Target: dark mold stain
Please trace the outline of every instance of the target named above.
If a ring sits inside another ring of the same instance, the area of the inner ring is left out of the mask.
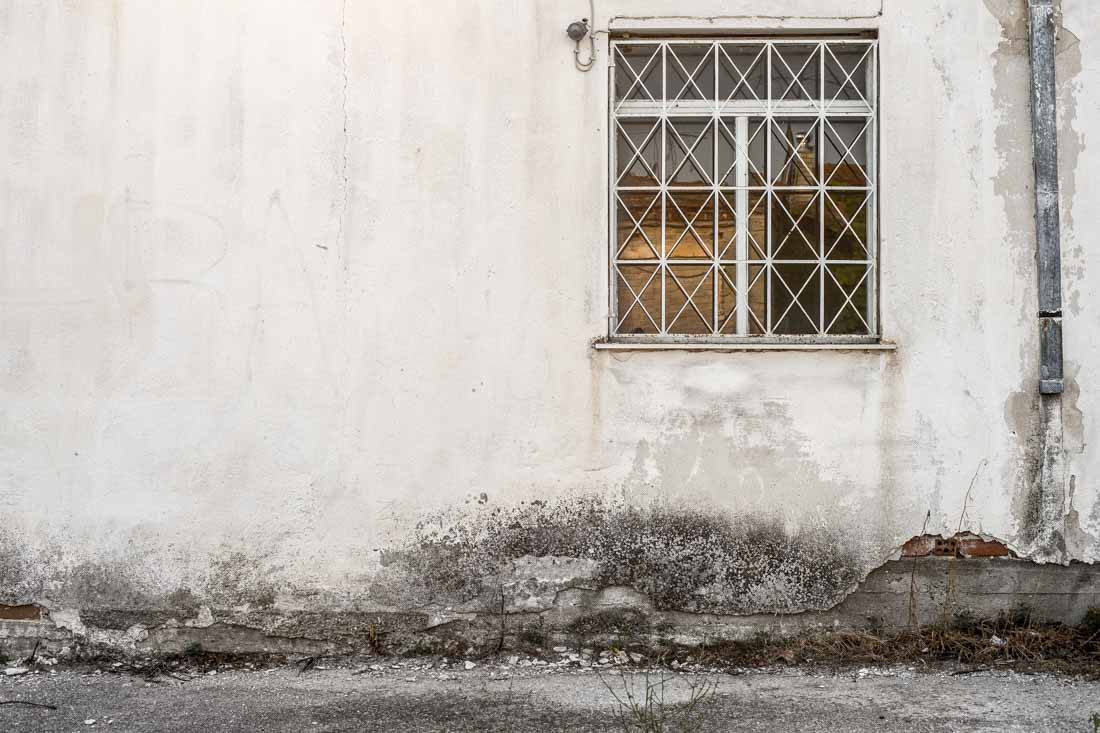
[[[124,553],[116,553],[97,561],[72,562],[66,548],[54,542],[36,543],[21,537],[9,528],[0,527],[0,604],[15,605],[40,602],[52,607],[122,610],[123,614],[140,610],[171,611],[175,618],[195,618],[201,607],[266,609],[275,605],[278,592],[290,593],[294,590],[271,579],[282,577],[282,568],[272,564],[267,556],[228,547],[212,558],[204,577],[192,582],[183,581],[175,590],[166,590],[158,575],[159,569],[140,549],[144,544],[135,543]],[[129,628],[126,619],[121,617],[106,624],[104,628]]]
[[[420,523],[408,545],[383,552],[384,573],[397,574],[420,603],[459,604],[479,598],[501,598],[501,578],[515,559],[527,556],[575,558],[591,562],[595,568],[587,585],[629,587],[649,597],[657,610],[734,613],[791,612],[833,606],[856,585],[863,575],[863,563],[840,534],[814,525],[791,530],[776,516],[736,515],[661,506],[640,507],[611,503],[598,496],[544,502],[538,501],[477,512],[449,512]]]
[[[22,550],[22,545],[11,530],[0,526],[0,603],[18,605],[31,600],[37,588],[37,580],[34,576],[31,566]]]
[[[180,612],[186,616],[195,616],[199,611],[202,605],[201,601],[189,588],[180,588],[175,591],[167,595],[164,599],[164,603],[166,607]]]
[[[1044,511],[1044,501],[1042,481],[1042,470],[1044,458],[1044,439],[1040,415],[1040,398],[1036,386],[1029,387],[1010,394],[1006,400],[1004,410],[1005,421],[1016,437],[1015,470],[1010,479],[1014,485],[1012,496],[1012,511],[1017,523],[1016,544],[1022,548],[1036,548],[1045,530],[1043,517]]]
[[[87,608],[144,608],[155,604],[155,600],[139,589],[131,580],[133,568],[122,562],[113,561],[101,563],[91,562],[82,563],[74,567],[59,590],[49,595],[56,600],[62,600],[75,606]]]
[[[270,608],[275,606],[277,587],[268,579],[277,574],[261,559],[240,551],[230,551],[212,561],[205,589],[205,594],[211,604],[217,606],[238,606],[247,605],[259,608]]]

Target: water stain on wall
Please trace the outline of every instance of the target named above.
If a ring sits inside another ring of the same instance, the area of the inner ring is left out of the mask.
[[[535,558],[554,558],[572,566],[561,586],[579,584],[592,588],[621,586],[645,595],[658,610],[731,613],[790,612],[833,606],[859,582],[866,568],[839,531],[817,524],[792,528],[779,518],[761,514],[732,515],[711,511],[654,504],[640,507],[588,496],[550,501],[533,501],[511,506],[443,513],[421,522],[408,543],[383,552],[383,573],[390,580],[376,585],[376,593],[401,587],[405,598],[391,598],[395,604],[451,606],[482,601],[489,606],[505,603],[503,582],[513,574],[514,563]]]

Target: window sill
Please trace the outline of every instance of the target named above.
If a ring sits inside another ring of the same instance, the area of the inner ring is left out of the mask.
[[[702,342],[653,342],[599,339],[592,343],[592,349],[599,351],[696,351],[729,352],[784,351],[805,351],[888,352],[897,350],[897,344],[889,341],[843,342],[786,342],[780,341],[740,343]]]

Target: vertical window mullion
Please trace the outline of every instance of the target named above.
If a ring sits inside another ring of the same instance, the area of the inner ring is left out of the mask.
[[[773,74],[772,65],[774,46],[768,42],[766,54],[766,77],[767,99],[764,122],[766,135],[765,139],[766,185],[765,189],[766,223],[766,254],[765,258],[766,294],[766,325],[765,332],[768,336],[773,334],[772,311],[773,291],[772,234],[772,210],[773,206],[772,185],[772,157],[771,152],[773,132],[772,99],[772,78]]]
[[[826,279],[824,222],[826,205],[824,168],[825,146],[824,142],[825,132],[825,64],[824,60],[825,42],[818,45],[819,67],[819,111],[815,141],[818,174],[818,225],[819,309],[817,329],[819,335],[824,335],[826,326],[825,317],[825,289]]]
[[[714,60],[714,108],[711,122],[712,130],[713,168],[712,181],[713,185],[712,198],[714,216],[712,246],[712,334],[716,335],[720,333],[719,311],[720,245],[720,237],[719,230],[721,209],[720,205],[719,152],[721,135],[719,129],[719,42],[712,44],[711,52]]]
[[[749,288],[748,255],[748,139],[748,116],[741,115],[735,118],[734,140],[735,144],[735,187],[736,247],[735,252],[737,327],[737,335],[748,335],[749,316],[748,312],[749,304],[748,292]]]

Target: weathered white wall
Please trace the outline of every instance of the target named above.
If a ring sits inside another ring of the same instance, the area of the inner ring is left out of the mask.
[[[1035,459],[1037,338],[1024,0],[775,0],[763,15],[759,0],[596,0],[597,27],[620,29],[876,29],[880,32],[882,324],[896,352],[597,353],[589,344],[606,332],[606,73],[577,73],[564,26],[589,12],[583,0],[408,2],[23,2],[0,6],[0,540],[0,595],[122,605],[183,589],[228,603],[270,586],[282,604],[371,603],[366,587],[385,548],[430,512],[485,500],[492,505],[597,492],[639,503],[654,499],[740,515],[781,515],[791,527],[820,523],[841,530],[869,563],[921,530],[954,532],[958,525],[1013,541],[1022,536]],[[1100,21],[1087,0],[1065,0],[1059,59],[1067,352],[1067,550],[1074,559],[1100,560],[1100,434],[1091,414],[1100,377],[1096,248],[1088,247],[1099,184],[1083,174],[1100,163],[1088,137],[1100,129]]]

